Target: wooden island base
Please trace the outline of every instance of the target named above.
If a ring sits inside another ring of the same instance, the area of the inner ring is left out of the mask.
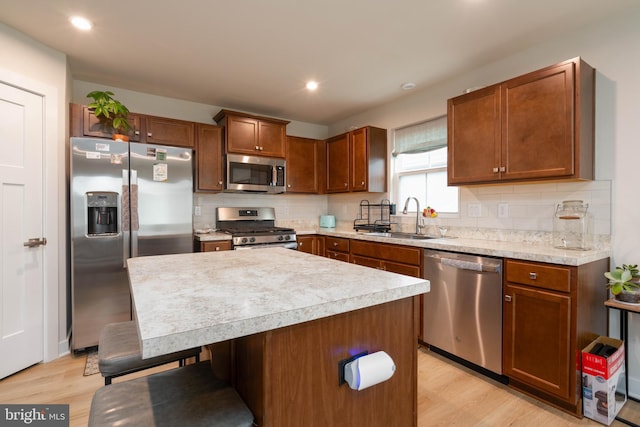
[[[417,426],[417,332],[414,320],[414,306],[419,300],[412,297],[228,341],[212,345],[212,356],[216,363],[217,374],[231,381],[256,417],[257,425],[262,427],[333,426],[368,427],[375,426]],[[396,363],[396,372],[390,380],[360,391],[352,390],[347,384],[339,385],[338,362],[364,351],[371,353],[381,350],[387,352]]]

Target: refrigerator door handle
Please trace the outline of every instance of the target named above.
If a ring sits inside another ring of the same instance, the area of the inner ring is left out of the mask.
[[[129,178],[127,169],[122,169],[122,185],[120,205],[121,215],[121,227],[123,239],[123,257],[122,259],[123,263],[123,268],[127,269],[127,260],[130,256],[130,205]]]
[[[130,208],[130,224],[131,252],[130,257],[138,257],[138,233],[139,227],[138,204],[138,187],[137,170],[133,169],[130,169]]]

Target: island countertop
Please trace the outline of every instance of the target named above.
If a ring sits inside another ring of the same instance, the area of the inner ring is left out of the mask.
[[[139,329],[143,359],[180,350],[240,337],[364,308],[429,292],[429,281],[342,262],[281,248],[271,248],[246,251],[224,251],[141,257],[128,259],[128,271],[135,313]]]

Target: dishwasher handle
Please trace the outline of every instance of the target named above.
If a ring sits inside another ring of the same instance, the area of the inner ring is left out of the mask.
[[[491,262],[491,260],[471,261],[463,260],[455,258],[451,258],[437,254],[433,255],[428,255],[429,258],[435,261],[438,261],[444,265],[460,269],[481,272],[500,272],[501,268],[501,262]]]

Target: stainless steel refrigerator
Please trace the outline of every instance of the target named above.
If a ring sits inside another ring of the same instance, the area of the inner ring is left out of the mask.
[[[81,349],[97,345],[100,331],[107,323],[131,320],[132,314],[126,260],[131,257],[192,252],[193,154],[191,149],[146,144],[118,142],[95,138],[71,138],[70,151],[71,288],[72,292],[72,350]]]

